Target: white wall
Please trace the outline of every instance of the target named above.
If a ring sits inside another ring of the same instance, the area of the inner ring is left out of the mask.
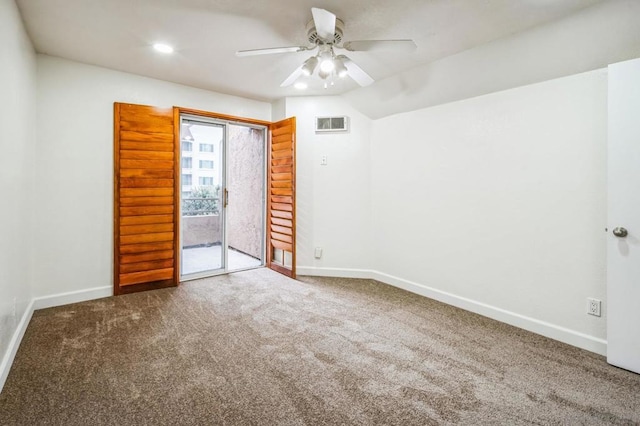
[[[371,121],[346,103],[343,98],[336,96],[321,97],[295,97],[286,99],[286,117],[295,116],[297,125],[297,178],[296,190],[297,218],[297,265],[299,274],[312,273],[317,274],[344,275],[353,269],[368,269],[371,264],[370,218],[371,214],[370,183],[370,153]],[[315,129],[315,117],[328,115],[333,116],[347,115],[350,119],[350,131],[345,133],[328,133],[316,134]],[[323,247],[322,259],[314,259],[314,247]],[[329,163],[325,166],[319,164],[322,155],[327,155]]]
[[[566,76],[602,68],[612,63],[637,57],[640,53],[640,0],[610,0],[584,9],[565,18],[512,35],[415,68],[377,82],[370,86],[352,91],[345,96],[356,108],[368,116],[375,119],[397,113],[410,111]]]
[[[31,291],[29,283],[30,267],[30,218],[32,211],[31,197],[34,169],[33,160],[35,140],[36,68],[36,55],[24,29],[20,16],[13,0],[0,0],[0,39],[2,43],[0,51],[0,92],[2,99],[0,103],[0,127],[2,131],[0,139],[0,196],[3,201],[0,211],[0,390],[4,382],[10,361],[10,343],[31,300]]]
[[[211,92],[38,54],[38,91],[37,126],[39,134],[36,161],[31,173],[35,173],[37,205],[44,214],[38,216],[34,227],[35,237],[35,254],[34,293],[38,296],[112,286],[113,151],[113,103],[117,101],[168,107],[180,106],[263,120],[271,120],[271,104]]]
[[[374,122],[372,132],[372,181],[374,269],[391,277],[408,281],[473,302],[464,306],[486,305],[537,321],[581,339],[577,344],[602,352],[606,317],[605,264],[607,84],[606,70],[598,70],[458,102],[388,117]],[[600,318],[586,315],[586,297],[603,299],[604,315]]]
[[[272,109],[272,114],[271,121],[276,122],[282,120],[286,118],[286,98],[282,98],[275,101],[271,103]]]

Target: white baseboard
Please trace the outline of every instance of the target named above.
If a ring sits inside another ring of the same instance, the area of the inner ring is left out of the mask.
[[[299,275],[320,276],[329,277],[356,278],[372,279],[372,270],[341,268],[325,268],[319,267],[297,266],[296,269],[296,274]]]
[[[21,341],[24,335],[31,318],[34,311],[33,303],[33,299],[28,305],[24,312],[18,325],[9,343],[9,345],[0,364],[0,392],[1,392],[8,376],[12,364],[15,357]]]
[[[35,310],[59,306],[107,297],[113,296],[113,288],[110,286],[105,286],[57,294],[35,298],[33,301]]]
[[[18,325],[9,343],[9,345],[0,364],[0,393],[3,388],[23,337],[30,321],[35,310],[58,306],[112,296],[114,291],[111,286],[88,289],[35,298],[31,300],[24,312]]]
[[[517,327],[593,352],[606,356],[607,341],[596,337],[550,323],[529,317],[470,299],[377,271],[371,270],[303,267],[297,268],[299,275],[326,276],[352,278],[369,278],[460,308]]]

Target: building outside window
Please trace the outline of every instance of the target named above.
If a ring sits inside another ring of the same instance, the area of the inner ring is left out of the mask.
[[[213,184],[213,177],[208,177],[203,176],[199,177],[199,185],[204,186],[212,186]]]
[[[184,186],[188,186],[192,185],[192,175],[190,174],[182,174],[181,181],[182,179],[182,185]]]
[[[182,151],[191,152],[193,149],[193,143],[188,141],[182,141]]]
[[[214,145],[212,144],[201,143],[200,142],[199,147],[200,152],[214,152]]]
[[[199,168],[204,169],[213,169],[214,167],[214,161],[212,160],[199,160]]]
[[[182,168],[192,168],[192,158],[190,157],[183,157],[182,160]]]

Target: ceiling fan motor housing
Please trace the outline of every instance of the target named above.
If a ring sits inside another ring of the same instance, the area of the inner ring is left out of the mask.
[[[314,45],[326,43],[335,45],[340,44],[343,40],[343,35],[344,23],[340,19],[336,18],[335,27],[334,40],[330,41],[325,41],[321,40],[317,33],[314,21],[312,19],[306,26],[308,41]]]

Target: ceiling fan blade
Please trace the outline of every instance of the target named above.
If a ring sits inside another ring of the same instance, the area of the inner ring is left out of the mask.
[[[414,51],[417,47],[413,40],[361,40],[359,41],[350,41],[343,44],[344,48],[349,51],[377,51],[393,49],[399,51]]]
[[[336,15],[326,10],[317,8],[312,8],[312,13],[315,26],[317,34],[323,41],[332,43],[335,37],[335,33]]]
[[[373,83],[374,79],[370,76],[356,64],[350,59],[344,55],[339,55],[338,58],[340,58],[344,64],[347,69],[349,76],[361,86],[367,86]]]
[[[259,49],[241,50],[236,52],[236,56],[240,57],[261,55],[270,54],[275,54],[293,52],[299,52],[309,50],[309,48],[302,46],[293,46],[289,47],[283,47],[269,48]]]
[[[300,75],[302,75],[302,71],[303,65],[302,65],[297,68],[281,83],[280,87],[286,87],[291,85],[297,80]]]

